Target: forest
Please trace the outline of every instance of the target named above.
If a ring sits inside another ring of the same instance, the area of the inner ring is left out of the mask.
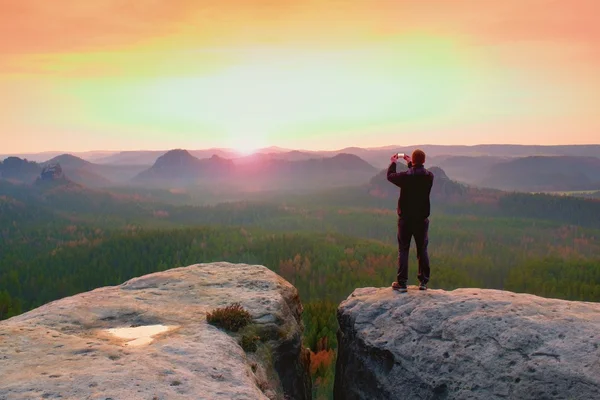
[[[6,184],[0,195],[0,319],[9,318],[56,299],[108,285],[117,285],[133,277],[180,266],[213,261],[241,262],[264,265],[297,286],[304,305],[305,343],[311,350],[315,398],[330,398],[336,347],[336,306],[357,287],[390,285],[395,276],[396,260],[396,219],[393,200],[372,197],[354,188],[337,189],[310,196],[300,194],[294,197],[279,195],[207,206],[180,206],[152,201],[131,201],[129,196],[90,192],[80,186],[71,186],[67,195],[55,188],[38,188],[38,192]],[[481,208],[445,209],[445,204],[435,204],[430,226],[430,252],[432,263],[431,288],[477,287],[502,289],[573,300],[600,301],[600,223],[595,223],[597,202],[553,196],[511,194],[499,202],[495,211],[484,213]],[[410,277],[415,284],[416,262],[413,248]]]

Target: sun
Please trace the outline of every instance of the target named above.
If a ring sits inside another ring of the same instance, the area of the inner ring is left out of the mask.
[[[227,147],[231,149],[237,153],[241,155],[249,155],[253,154],[260,149],[267,146],[265,138],[263,134],[254,133],[250,131],[242,132],[244,131],[239,131],[239,132],[231,134],[228,141]]]

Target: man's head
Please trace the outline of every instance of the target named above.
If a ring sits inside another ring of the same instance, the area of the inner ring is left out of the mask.
[[[413,165],[418,166],[423,166],[425,162],[426,157],[424,152],[419,149],[415,149],[417,150],[414,150],[411,157]]]

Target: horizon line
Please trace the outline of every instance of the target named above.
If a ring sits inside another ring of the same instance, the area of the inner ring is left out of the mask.
[[[274,148],[286,151],[295,151],[311,153],[320,152],[339,152],[352,148],[368,150],[381,150],[393,147],[401,148],[414,147],[470,147],[493,146],[537,147],[575,147],[600,146],[600,143],[576,144],[529,144],[507,143],[483,143],[468,145],[470,144],[444,144],[422,143],[423,144],[405,145],[396,145],[394,144],[370,147],[354,146],[348,146],[336,149],[314,149],[314,150],[283,147],[275,145],[259,148],[249,153],[250,155]],[[144,152],[167,152],[175,150],[198,151],[216,150],[242,154],[244,153],[229,147],[184,148],[180,147],[174,148],[148,149],[122,150],[124,149],[110,150],[106,149],[90,150],[54,150],[13,152],[1,155],[5,157],[17,156],[25,154],[32,155],[39,155],[52,153],[69,154],[98,153],[104,152],[109,153]]]

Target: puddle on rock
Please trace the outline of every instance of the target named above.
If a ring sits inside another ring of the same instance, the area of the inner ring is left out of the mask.
[[[104,331],[118,338],[129,340],[124,346],[135,347],[146,345],[152,343],[153,337],[159,334],[167,332],[179,327],[176,326],[153,325],[147,326],[108,329]]]

